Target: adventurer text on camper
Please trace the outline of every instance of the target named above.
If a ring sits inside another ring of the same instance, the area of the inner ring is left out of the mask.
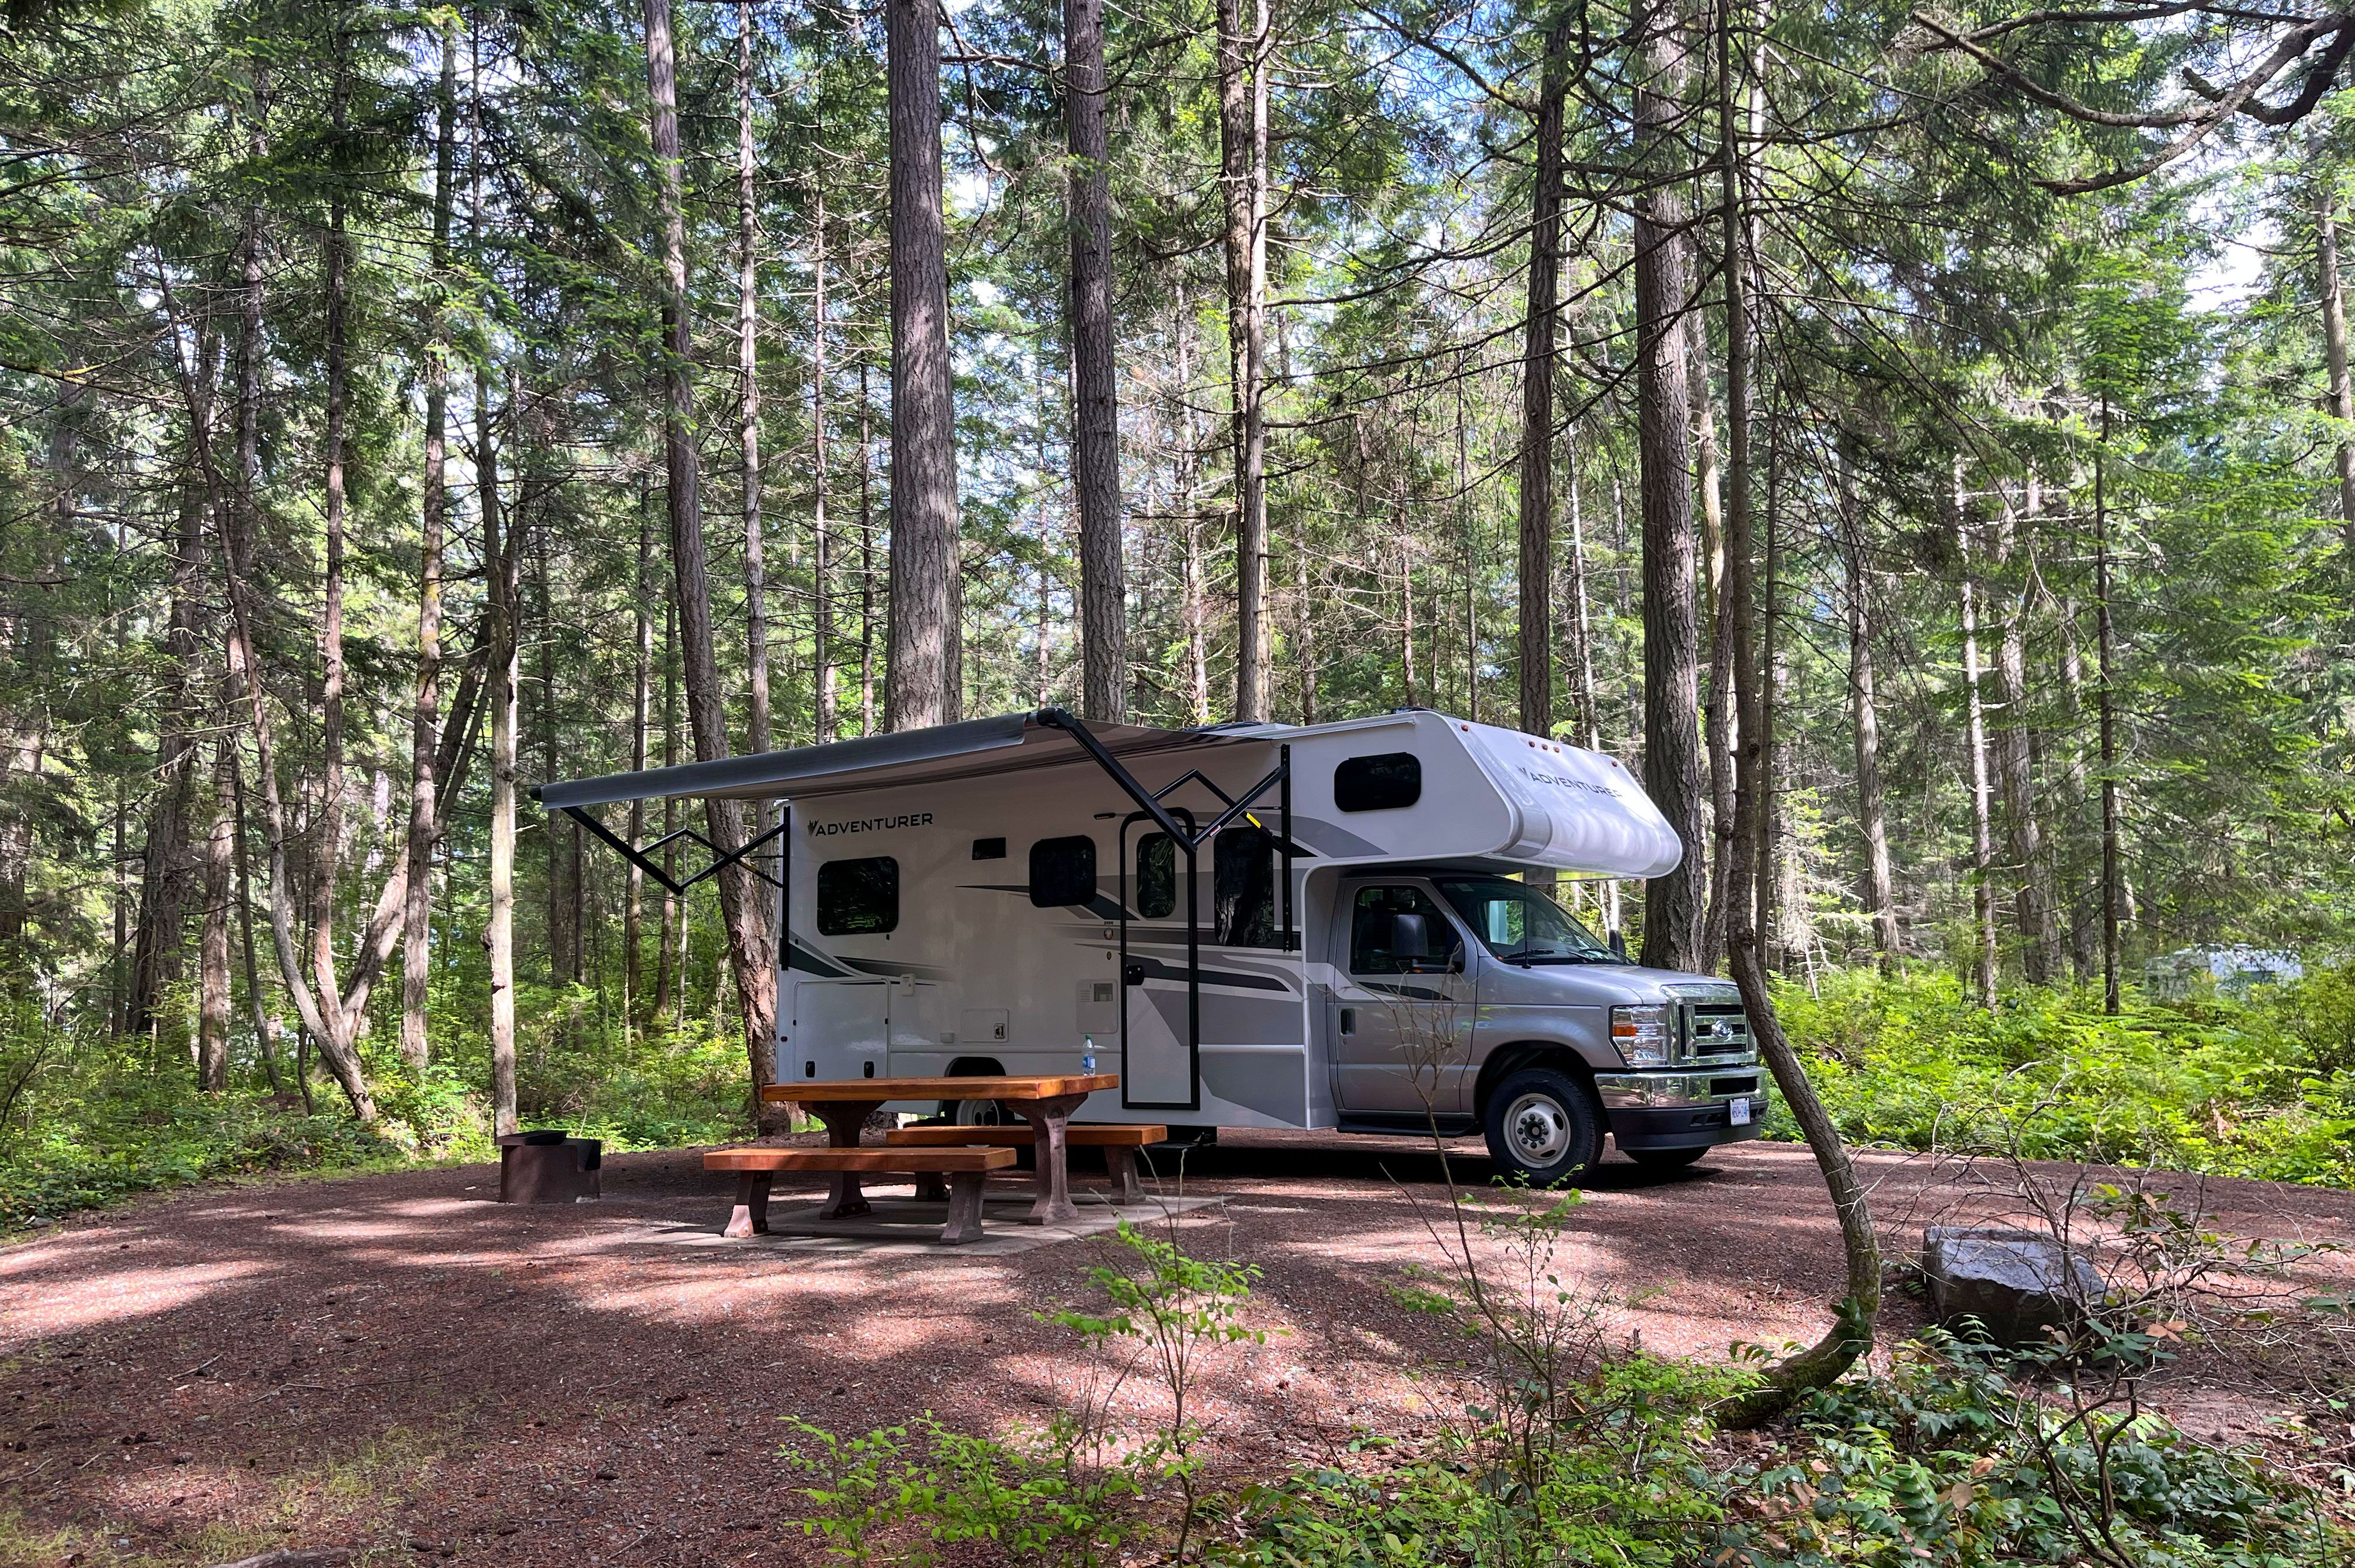
[[[808,834],[813,837],[826,837],[881,831],[932,825],[933,815],[928,811],[890,816],[882,816],[831,822],[811,822]]]

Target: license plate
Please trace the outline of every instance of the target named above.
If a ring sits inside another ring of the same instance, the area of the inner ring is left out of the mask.
[[[1745,1125],[1750,1123],[1752,1113],[1751,1102],[1744,1098],[1737,1098],[1729,1104],[1729,1121],[1732,1125]]]

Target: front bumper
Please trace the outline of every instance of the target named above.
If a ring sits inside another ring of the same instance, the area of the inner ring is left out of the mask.
[[[1596,1074],[1595,1082],[1614,1141],[1623,1151],[1704,1147],[1758,1137],[1769,1102],[1767,1082],[1761,1067],[1750,1066],[1709,1072],[1677,1071]]]

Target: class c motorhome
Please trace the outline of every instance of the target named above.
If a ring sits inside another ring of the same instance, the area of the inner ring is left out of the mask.
[[[541,803],[570,814],[665,881],[651,852],[614,836],[598,810],[629,799],[719,796],[780,804],[782,820],[742,853],[764,869],[782,905],[776,1058],[781,1079],[1071,1072],[1089,1056],[1122,1079],[1077,1115],[1188,1128],[1254,1127],[1484,1135],[1502,1173],[1546,1185],[1592,1165],[1607,1138],[1638,1162],[1678,1165],[1758,1132],[1766,1090],[1736,990],[1721,980],[1637,966],[1562,910],[1547,876],[1646,879],[1675,867],[1683,847],[1625,767],[1611,757],[1423,709],[1318,725],[1236,724],[1182,730],[1087,723],[1049,709],[895,734],[540,787]],[[986,1105],[905,1106],[977,1120]]]

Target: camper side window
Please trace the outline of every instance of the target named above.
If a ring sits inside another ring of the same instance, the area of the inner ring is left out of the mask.
[[[1273,836],[1258,828],[1244,827],[1224,829],[1216,836],[1214,846],[1214,942],[1223,945],[1267,947],[1277,946]]]
[[[894,857],[872,857],[827,862],[818,868],[816,879],[816,923],[820,934],[841,935],[890,933],[899,922],[899,869]]]
[[[1136,912],[1145,919],[1163,919],[1173,913],[1177,903],[1178,861],[1176,843],[1167,834],[1152,833],[1140,839],[1136,848]]]
[[[1048,908],[1089,904],[1096,895],[1096,846],[1091,836],[1073,836],[1035,841],[1029,849],[1029,900],[1036,907]]]
[[[1359,812],[1411,807],[1419,802],[1423,785],[1419,758],[1409,752],[1350,757],[1336,766],[1334,784],[1335,805],[1343,812]]]

